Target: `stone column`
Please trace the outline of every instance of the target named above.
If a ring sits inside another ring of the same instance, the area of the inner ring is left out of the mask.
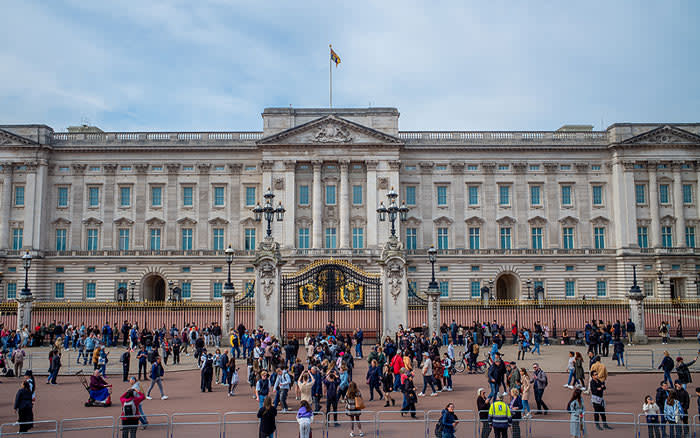
[[[480,248],[485,249],[498,248],[499,244],[498,229],[496,221],[498,219],[497,215],[498,195],[494,172],[496,164],[493,162],[485,162],[480,165],[485,176],[481,203],[483,206],[483,212],[485,223],[481,231],[481,238],[482,240]]]
[[[166,245],[164,249],[178,249],[177,240],[177,230],[178,195],[179,188],[178,181],[178,174],[180,167],[180,163],[167,163],[166,165],[168,174],[166,191],[167,195],[165,237]]]
[[[255,288],[255,298],[256,326],[263,326],[266,331],[280,339],[282,335],[281,318],[281,269],[285,262],[282,260],[279,249],[279,244],[270,238],[265,238],[256,251],[256,258],[253,264],[255,268],[256,279]]]
[[[558,213],[561,211],[559,203],[559,187],[557,183],[557,171],[559,167],[559,163],[544,163],[543,166],[545,170],[545,183],[543,188],[542,199],[547,220],[547,225],[545,229],[547,236],[544,243],[550,248],[560,248],[560,229]]]
[[[322,161],[313,161],[313,177],[312,200],[312,248],[323,248],[322,233],[322,219],[323,203],[321,191],[321,173]]]
[[[511,164],[515,174],[515,179],[512,191],[513,216],[516,220],[514,242],[514,248],[530,248],[530,236],[528,218],[528,213],[529,187],[526,181],[526,175],[527,163],[523,162],[516,162]]]
[[[230,204],[229,208],[230,214],[229,228],[227,237],[229,244],[231,244],[234,249],[243,249],[244,245],[239,240],[241,235],[240,232],[240,220],[241,204],[240,200],[241,190],[241,177],[242,163],[230,163],[228,164],[231,174]]]
[[[696,218],[700,219],[700,161],[696,161],[695,164],[697,182],[695,186],[695,194],[696,214]],[[696,239],[696,246],[698,245]]]
[[[647,237],[650,239],[650,245],[653,249],[661,246],[661,240],[658,196],[657,177],[657,162],[648,162],[648,170],[649,182],[648,187],[650,219],[650,236]]]
[[[682,186],[681,162],[672,162],[673,182],[673,205],[674,215],[676,218],[676,239],[675,246],[680,247],[686,247],[685,236],[685,227],[686,223],[684,215],[684,208]]]
[[[580,248],[594,247],[593,241],[593,227],[590,221],[591,219],[592,203],[591,194],[592,188],[588,174],[589,164],[585,162],[578,162],[573,164],[576,171],[575,178],[575,183],[572,191],[575,207],[581,228],[578,234]],[[606,242],[606,247],[609,247],[609,237],[612,230],[607,230]],[[600,215],[593,212],[594,217]]]
[[[289,248],[296,248],[295,235],[296,189],[295,177],[296,163],[294,160],[284,161],[285,170],[284,193],[284,207],[286,210],[284,223],[284,235],[283,246]]]
[[[0,249],[4,249],[11,248],[10,241],[10,224],[12,205],[12,196],[13,170],[14,164],[11,162],[3,162],[2,167],[3,181],[1,206],[5,214],[0,220]]]
[[[33,327],[32,322],[32,304],[34,300],[33,295],[25,296],[20,294],[17,299],[18,303],[17,316],[17,326],[18,332],[22,330],[24,326]]]
[[[210,186],[210,176],[209,172],[211,163],[197,163],[197,170],[199,175],[198,182],[198,200],[197,207],[198,211],[196,217],[197,222],[196,227],[196,239],[193,243],[193,249],[207,249],[211,248],[209,232],[209,212],[212,208],[213,204],[210,197],[212,190]]]
[[[349,184],[348,172],[349,162],[348,160],[341,160],[339,164],[340,166],[340,190],[339,221],[340,244],[338,248],[350,248],[350,207]]]
[[[36,163],[26,163],[27,171],[26,171],[25,194],[25,200],[23,227],[23,248],[40,248],[34,246],[35,236],[35,225],[38,221],[35,215],[40,214],[41,210],[35,210],[35,206],[37,191],[37,173],[38,167]]]
[[[382,291],[382,337],[388,336],[393,337],[398,329],[399,325],[406,327],[408,319],[408,291],[406,273],[406,262],[404,252],[401,244],[398,239],[394,238],[388,240],[383,249],[379,263],[381,267]]]
[[[366,204],[367,210],[366,218],[367,222],[367,248],[376,248],[378,243],[377,226],[377,215],[376,210],[379,206],[377,200],[377,177],[376,175],[377,161],[372,160],[368,160],[365,162],[366,166],[366,184],[367,200]]]
[[[230,347],[230,332],[236,328],[235,313],[235,306],[234,302],[235,292],[233,288],[227,288],[225,283],[222,293],[222,316],[221,320],[222,338],[222,344]]]
[[[147,249],[145,234],[146,234],[145,216],[148,203],[150,200],[147,192],[148,188],[146,182],[146,173],[149,167],[148,163],[138,163],[134,165],[136,172],[136,183],[134,189],[134,206],[135,210],[134,215],[135,219],[134,228],[134,249]]]
[[[34,219],[32,247],[38,249],[44,248],[48,246],[49,230],[49,210],[46,206],[46,197],[45,193],[48,177],[48,161],[41,159],[36,162],[36,176],[33,207],[34,211]]]
[[[636,230],[636,206],[634,200],[634,176],[633,171],[634,167],[634,163],[629,161],[623,161],[618,158],[613,162],[612,179],[613,183],[617,189],[613,191],[613,208],[616,244],[616,248],[620,249],[634,246],[636,242],[636,232],[632,240],[632,230]]]
[[[433,233],[433,213],[437,203],[432,180],[432,171],[434,166],[434,162],[425,161],[419,163],[420,175],[420,189],[419,200],[417,200],[417,205],[420,209],[422,240],[422,246],[420,239],[417,243],[418,247],[428,248],[434,242]]]
[[[118,248],[118,245],[114,245],[114,208],[116,204],[114,196],[115,176],[117,164],[111,163],[105,163],[103,167],[105,174],[105,181],[102,199],[101,198],[102,209],[104,217],[103,222],[102,237],[103,249],[110,250]]]
[[[84,175],[87,165],[82,163],[74,163],[71,165],[73,173],[72,184],[70,190],[70,194],[72,199],[70,207],[72,219],[70,234],[70,249],[75,250],[81,250],[83,239],[82,236],[82,225],[83,213],[85,205],[84,198],[85,190]]]
[[[453,174],[453,181],[452,188],[453,192],[454,208],[453,212],[454,216],[454,226],[451,231],[454,236],[454,248],[468,248],[468,236],[466,235],[465,216],[465,199],[467,195],[464,171],[465,162],[452,162],[451,166]]]

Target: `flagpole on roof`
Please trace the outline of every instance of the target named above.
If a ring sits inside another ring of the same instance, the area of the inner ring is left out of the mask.
[[[329,107],[332,108],[332,60],[330,55],[329,58]],[[329,44],[329,48],[332,52],[332,45]]]

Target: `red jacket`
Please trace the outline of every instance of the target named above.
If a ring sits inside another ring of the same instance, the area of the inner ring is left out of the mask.
[[[145,395],[141,393],[137,392],[135,397],[127,397],[127,391],[120,397],[120,401],[122,406],[127,402],[133,400],[136,409],[137,415],[134,417],[127,417],[123,415],[123,408],[120,418],[123,422],[125,420],[128,421],[132,421],[136,420],[136,423],[138,423],[138,408],[141,402],[145,399]]]
[[[392,359],[391,364],[393,371],[395,375],[399,374],[401,369],[404,365],[404,363],[403,359],[400,354],[396,353]]]

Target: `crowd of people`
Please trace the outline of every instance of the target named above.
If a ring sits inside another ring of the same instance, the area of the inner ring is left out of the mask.
[[[168,400],[162,381],[169,361],[177,365],[183,356],[192,356],[200,372],[200,392],[212,392],[213,384],[225,386],[229,396],[237,395],[243,377],[257,403],[261,436],[273,436],[277,413],[291,413],[293,395],[300,436],[308,438],[315,416],[321,415],[332,426],[339,425],[338,415],[345,415],[351,427],[350,436],[364,436],[361,417],[366,401],[384,400],[384,407],[398,407],[401,416],[416,418],[421,398],[452,392],[457,362],[463,362],[468,373],[478,373],[484,368],[485,387],[477,390],[475,406],[479,413],[481,437],[521,437],[520,422],[535,415],[548,415],[550,408],[544,398],[549,382],[547,374],[536,362],[528,369],[504,358],[502,348],[508,342],[517,345],[517,361],[541,355],[541,346],[550,345],[551,333],[547,323],[536,322],[532,328],[519,326],[515,321],[507,327],[497,322],[474,322],[466,327],[453,322],[441,326],[438,333],[400,328],[395,334],[367,347],[361,327],[341,334],[331,320],[324,330],[298,338],[293,336],[284,343],[260,327],[250,330],[242,325],[224,335],[216,322],[200,327],[195,323],[152,329],[125,320],[121,325],[105,323],[102,327],[53,323],[28,334],[0,330],[4,354],[13,364],[12,375],[21,376],[26,348],[31,345],[50,345],[48,384],[56,384],[63,352],[73,350],[78,364],[91,363],[95,371],[89,381],[90,400],[100,404],[112,391],[106,380],[110,348],[121,345],[122,378],[130,388],[121,395],[123,436],[135,436],[139,424],[147,426],[148,418],[143,409],[143,400],[150,400],[153,389],[157,386],[162,400]],[[607,389],[608,371],[601,358],[612,355],[618,366],[624,366],[625,341],[631,345],[635,328],[633,323],[586,321],[580,339],[587,348],[588,364],[580,351],[570,351],[566,370],[568,377],[564,387],[573,392],[565,408],[570,416],[572,437],[584,437],[586,405],[592,406],[595,427],[600,430],[613,429],[607,418],[605,396]],[[650,438],[669,435],[673,438],[687,436],[690,400],[686,387],[692,380],[689,368],[695,361],[685,363],[680,356],[674,361],[666,351],[659,367],[665,377],[654,397],[646,396],[642,408],[647,420]],[[32,423],[32,402],[36,397],[36,385],[31,371],[27,371],[15,399],[19,422]],[[449,401],[441,412],[436,433],[441,438],[453,438],[459,421],[455,412],[454,397],[448,396]],[[367,373],[359,377],[354,373],[358,360],[367,360]],[[132,357],[138,366],[137,372],[132,376]],[[565,332],[561,342],[571,344]],[[359,381],[367,385],[364,395]]]

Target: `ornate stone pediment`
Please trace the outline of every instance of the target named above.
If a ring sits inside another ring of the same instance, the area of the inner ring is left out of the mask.
[[[176,222],[181,225],[193,225],[197,223],[198,222],[194,219],[189,217],[185,217],[178,219]]]
[[[163,219],[156,217],[152,217],[144,222],[147,224],[153,226],[153,225],[160,226],[164,225],[166,223]]]
[[[434,218],[433,221],[436,226],[448,226],[452,224],[453,220],[450,218],[446,216],[439,216],[441,217]]]
[[[482,218],[477,216],[473,216],[466,219],[465,220],[466,224],[469,226],[479,226],[483,225],[486,221]]]
[[[533,217],[529,218],[527,222],[532,225],[539,226],[541,226],[547,223],[547,219],[544,217],[538,215]]]
[[[565,226],[573,226],[579,223],[578,219],[572,216],[567,216],[560,219],[559,220],[560,223]]]
[[[130,225],[134,224],[134,221],[128,218],[124,217],[121,217],[114,220],[115,225],[120,226]]]
[[[504,216],[500,218],[495,221],[500,225],[512,225],[516,223],[517,221],[516,219],[510,216]]]
[[[329,115],[261,139],[256,144],[261,145],[340,145],[349,144],[372,145],[382,144],[391,145],[400,145],[404,143],[398,138],[334,115]]]
[[[595,225],[600,226],[606,225],[610,223],[609,219],[603,216],[596,216],[590,220],[591,224]]]
[[[103,221],[97,218],[93,217],[90,217],[82,220],[83,224],[90,226],[102,225]]]
[[[665,125],[642,134],[630,138],[620,143],[623,145],[693,145],[700,146],[700,136],[695,134],[669,125]]]
[[[214,225],[225,225],[229,223],[229,221],[224,218],[220,217],[217,216],[209,220],[209,224]]]
[[[24,137],[19,136],[8,131],[0,129],[0,147],[7,148],[7,147],[12,148],[36,147],[40,145],[38,143]]]
[[[675,224],[676,220],[675,216],[667,215],[660,219],[660,224],[663,226],[671,226]]]
[[[71,224],[71,221],[69,219],[61,217],[59,217],[52,222],[52,224],[59,226],[63,225],[67,225]]]

